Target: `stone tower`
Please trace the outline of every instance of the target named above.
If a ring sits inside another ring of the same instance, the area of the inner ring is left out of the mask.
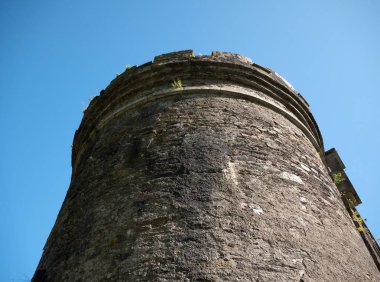
[[[113,80],[110,85],[92,100],[75,135],[72,156],[72,175],[71,184],[32,281],[334,281],[380,281],[377,257],[378,247],[376,242],[366,242],[355,208],[359,198],[352,187],[338,189],[347,179],[341,162],[335,151],[329,152],[327,161],[320,132],[307,103],[283,78],[269,69],[253,63],[248,58],[231,53],[213,52],[211,56],[194,56],[192,51],[181,51],[155,57],[153,62],[130,68]]]

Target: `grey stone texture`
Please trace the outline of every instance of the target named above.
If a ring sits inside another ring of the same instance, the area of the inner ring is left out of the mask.
[[[126,70],[92,101],[75,136],[72,162],[73,170],[71,184],[34,276],[35,281],[380,281],[379,272],[342,202],[338,190],[332,182],[324,162],[322,138],[306,102],[289,84],[269,69],[256,65],[243,56],[215,51],[211,56],[194,56],[190,50],[157,56],[155,61]],[[172,86],[173,81],[181,81],[182,87]]]

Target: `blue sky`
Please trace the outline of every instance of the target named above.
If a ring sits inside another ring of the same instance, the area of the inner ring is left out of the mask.
[[[72,140],[89,98],[96,95],[127,65],[139,65],[151,60],[156,55],[182,49],[193,49],[196,53],[209,54],[214,50],[234,52],[250,57],[255,62],[273,69],[287,79],[307,100],[323,134],[326,148],[336,147],[347,167],[347,172],[363,202],[359,209],[374,235],[380,238],[380,217],[378,169],[380,129],[379,91],[380,71],[380,0],[326,0],[304,1],[208,0],[114,1],[82,0],[39,1],[1,0],[0,5],[0,145],[0,218],[1,222],[0,243],[0,281],[24,281],[32,276],[42,252],[42,248],[53,225],[69,185],[71,173],[70,157]]]

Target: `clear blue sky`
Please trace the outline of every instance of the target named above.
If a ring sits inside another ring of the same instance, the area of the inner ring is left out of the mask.
[[[151,60],[155,55],[182,49],[194,49],[195,53],[209,54],[214,50],[230,51],[246,55],[258,63],[273,69],[287,79],[308,101],[322,132],[327,149],[336,147],[347,167],[347,172],[363,201],[360,210],[374,234],[380,238],[379,172],[380,106],[380,0],[253,1],[189,0],[132,1],[120,0],[107,1],[89,0],[72,1],[64,0],[37,1],[1,0],[0,5],[0,185],[0,281],[22,281],[32,276],[69,185],[71,173],[70,157],[72,140],[89,98],[98,94],[127,64],[139,65]]]

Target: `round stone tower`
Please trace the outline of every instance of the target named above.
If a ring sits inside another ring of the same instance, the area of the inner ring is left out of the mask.
[[[155,57],[153,62],[130,68],[113,80],[110,85],[92,100],[75,135],[72,156],[72,177],[71,184],[32,281],[380,281],[380,276],[375,264],[342,201],[338,190],[331,179],[325,163],[323,143],[318,127],[305,100],[281,77],[269,69],[253,63],[248,58],[231,53],[213,52],[211,56],[194,56],[192,51],[181,51]]]

